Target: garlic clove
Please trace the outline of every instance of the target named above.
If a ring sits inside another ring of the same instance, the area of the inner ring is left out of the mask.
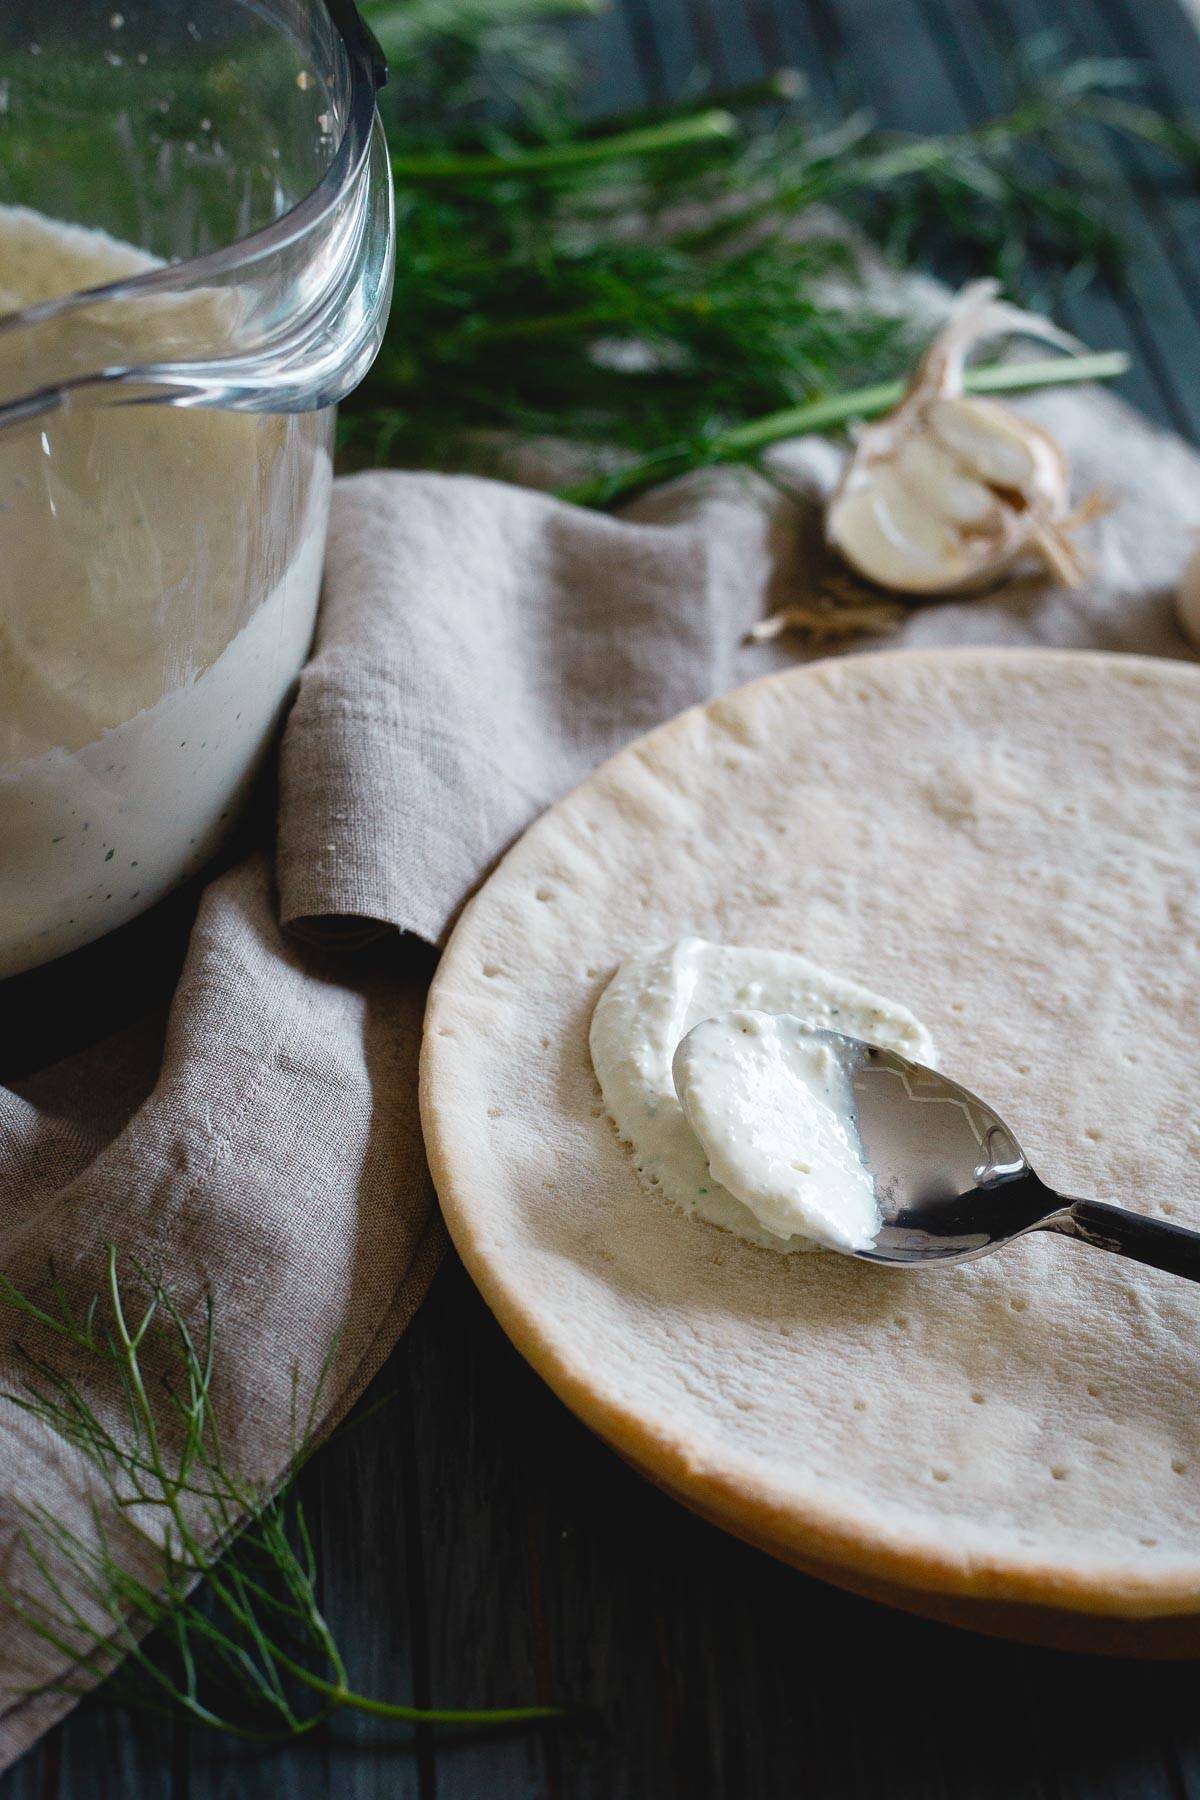
[[[999,522],[1000,510],[992,490],[964,468],[963,462],[931,437],[913,436],[902,444],[896,453],[895,468],[908,491],[938,517],[952,524],[993,530]]]
[[[936,514],[909,490],[895,468],[883,467],[867,482],[847,493],[827,516],[827,535],[831,543],[859,573],[882,586],[905,592],[923,592],[962,580],[970,571],[970,560],[964,555],[962,529]]]
[[[994,485],[1024,493],[1045,482],[1065,494],[1067,482],[1066,460],[1050,436],[995,401],[963,396],[932,401],[926,416],[933,436],[979,478]]]
[[[1019,331],[1075,347],[1055,326],[997,301],[995,283],[981,282],[965,288],[941,332],[918,363],[903,398],[890,414],[864,429],[826,511],[826,538],[854,571],[901,593],[940,595],[968,592],[997,583],[1023,555],[1036,557],[1065,585],[1077,585],[1084,577],[1084,563],[1070,540],[1086,513],[1070,513],[1068,465],[1052,436],[996,401],[963,393],[965,359],[973,343],[983,336]]]
[[[933,436],[967,468],[986,481],[1019,490],[1034,479],[1037,459],[1023,433],[1009,429],[1011,416],[996,418],[995,413],[1003,414],[1004,408],[989,409],[975,405],[965,396],[935,400],[927,407],[926,421]]]

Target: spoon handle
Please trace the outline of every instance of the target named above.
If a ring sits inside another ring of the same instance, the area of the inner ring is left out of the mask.
[[[1080,1199],[1068,1202],[1062,1211],[1046,1222],[1049,1227],[1093,1246],[1195,1281],[1200,1281],[1200,1233],[1144,1216],[1126,1209],[1093,1200]]]

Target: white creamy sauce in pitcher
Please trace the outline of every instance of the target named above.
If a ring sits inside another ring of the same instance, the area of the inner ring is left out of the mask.
[[[87,396],[19,425],[0,428],[0,978],[65,952],[133,916],[210,857],[254,775],[311,638],[322,565],[330,474],[321,415],[278,416],[152,405],[104,405]],[[153,269],[157,259],[113,238],[15,207],[0,207],[0,312]],[[160,332],[171,307],[177,325],[193,324],[204,307],[217,342],[230,297],[212,292],[132,303],[114,325],[111,361],[136,361],[142,335]],[[58,330],[63,374],[74,324],[39,326],[39,367],[55,368]]]
[[[645,1185],[684,1210],[764,1247],[785,1251],[862,1247],[873,1239],[880,1223],[871,1178],[862,1163],[844,1079],[809,1031],[831,1031],[880,1045],[928,1065],[935,1055],[929,1033],[908,1009],[790,952],[728,946],[689,937],[665,948],[636,952],[624,961],[596,1005],[590,1033],[591,1056],[608,1111]]]

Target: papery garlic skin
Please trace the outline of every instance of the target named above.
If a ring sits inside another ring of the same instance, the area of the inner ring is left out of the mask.
[[[1036,555],[1064,585],[1077,585],[1084,567],[1070,540],[1069,468],[1060,447],[1048,433],[995,400],[963,394],[965,353],[979,337],[1016,330],[1074,347],[1053,325],[998,302],[995,282],[977,282],[964,291],[948,323],[920,362],[905,396],[891,414],[864,430],[826,513],[826,539],[858,574],[899,593],[952,595],[995,584],[1022,558]]]

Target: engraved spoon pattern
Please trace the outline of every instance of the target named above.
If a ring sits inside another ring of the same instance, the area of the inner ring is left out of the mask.
[[[895,1266],[928,1267],[958,1263],[988,1255],[1033,1230],[1051,1230],[1091,1246],[1200,1282],[1200,1233],[1103,1202],[1064,1196],[1045,1184],[1033,1170],[1010,1127],[981,1098],[937,1072],[900,1055],[833,1032],[815,1032],[834,1050],[850,1078],[863,1157],[873,1175],[884,1224],[873,1244],[850,1253],[863,1260]]]

